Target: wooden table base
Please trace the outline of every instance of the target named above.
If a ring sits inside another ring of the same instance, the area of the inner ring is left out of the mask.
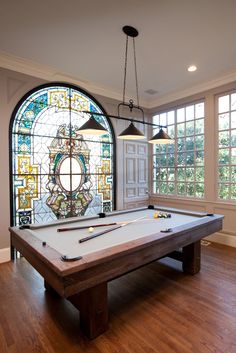
[[[77,294],[75,294],[67,298],[80,312],[80,324],[81,330],[90,340],[95,338],[107,330],[108,326],[108,292],[107,283],[105,282],[85,290]],[[184,246],[181,252],[177,251],[171,252],[168,256],[182,262],[183,272],[194,275],[200,271],[200,264],[201,252],[200,241]],[[45,280],[45,287],[48,291],[57,293]]]
[[[80,312],[80,322],[81,330],[85,333],[88,338],[92,339],[96,337],[108,329],[108,302],[107,283],[101,283],[94,287],[88,289],[82,292],[67,298]]]
[[[183,251],[183,262],[182,266],[183,272],[193,275],[199,272],[201,267],[201,247],[200,240],[196,242],[188,245],[184,247],[183,248],[182,253]]]
[[[80,312],[80,323],[81,331],[90,339],[95,338],[107,330],[108,326],[108,302],[107,283],[101,283],[101,284],[74,295],[67,298]],[[54,295],[58,296],[57,292],[44,280],[45,289]]]

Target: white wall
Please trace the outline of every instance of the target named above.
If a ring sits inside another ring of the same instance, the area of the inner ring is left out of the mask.
[[[9,134],[8,136],[10,119],[14,108],[23,95],[34,87],[45,82],[42,80],[3,69],[0,69],[0,147],[0,159],[1,181],[1,201],[0,224],[0,263],[9,259],[9,233],[8,228],[10,224],[10,200],[9,193],[10,195],[9,184]]]

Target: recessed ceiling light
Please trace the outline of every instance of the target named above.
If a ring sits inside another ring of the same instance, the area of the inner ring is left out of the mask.
[[[194,65],[190,65],[187,70],[190,72],[193,72],[197,70],[197,67]]]

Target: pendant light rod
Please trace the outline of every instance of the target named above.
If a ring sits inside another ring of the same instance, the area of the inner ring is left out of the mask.
[[[128,34],[126,37],[125,57],[124,70],[123,90],[123,103],[125,103],[125,97],[126,89],[126,85],[127,69],[127,62],[128,46]]]
[[[137,29],[131,26],[125,25],[122,29],[126,36],[125,56],[124,67],[124,73],[123,92],[123,105],[125,102],[126,82],[127,72],[127,67],[128,51],[129,41],[129,37],[132,39],[133,43],[133,50],[135,75],[136,93],[137,103],[137,107],[139,107],[139,101],[138,82],[137,70],[136,55],[135,44],[135,40],[134,38],[138,36],[139,33]]]
[[[83,113],[93,115],[103,116],[105,117],[112,118],[120,120],[130,121],[143,124],[150,126],[162,128],[167,128],[167,126],[165,125],[161,125],[144,121],[142,121],[135,119],[131,118],[127,118],[120,116],[113,115],[109,114],[99,113],[92,111],[80,111]],[[128,104],[127,105],[128,107]],[[139,108],[140,110],[140,107]]]

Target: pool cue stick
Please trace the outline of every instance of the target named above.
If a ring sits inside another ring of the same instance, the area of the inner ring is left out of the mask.
[[[141,217],[135,220],[124,223],[116,226],[117,227],[110,228],[108,229],[94,234],[83,238],[79,240],[79,243],[81,243],[85,242],[94,238],[102,235],[115,230],[130,224],[135,222],[141,219],[145,218],[145,216],[143,217]]]
[[[57,232],[63,232],[72,230],[76,230],[85,229],[91,227],[95,228],[97,227],[108,226],[115,225],[119,224],[116,222],[112,222],[114,223],[98,224],[91,225],[81,226],[72,227],[64,228],[59,228],[58,227]]]
[[[64,228],[59,228],[58,227],[57,232],[64,232],[74,230],[79,230],[86,229],[90,227],[96,228],[97,227],[107,226],[123,224],[128,223],[130,222],[125,222],[119,221],[121,222],[106,223],[100,224],[88,225],[84,226],[80,226]],[[148,220],[152,220],[150,219],[145,219]]]

